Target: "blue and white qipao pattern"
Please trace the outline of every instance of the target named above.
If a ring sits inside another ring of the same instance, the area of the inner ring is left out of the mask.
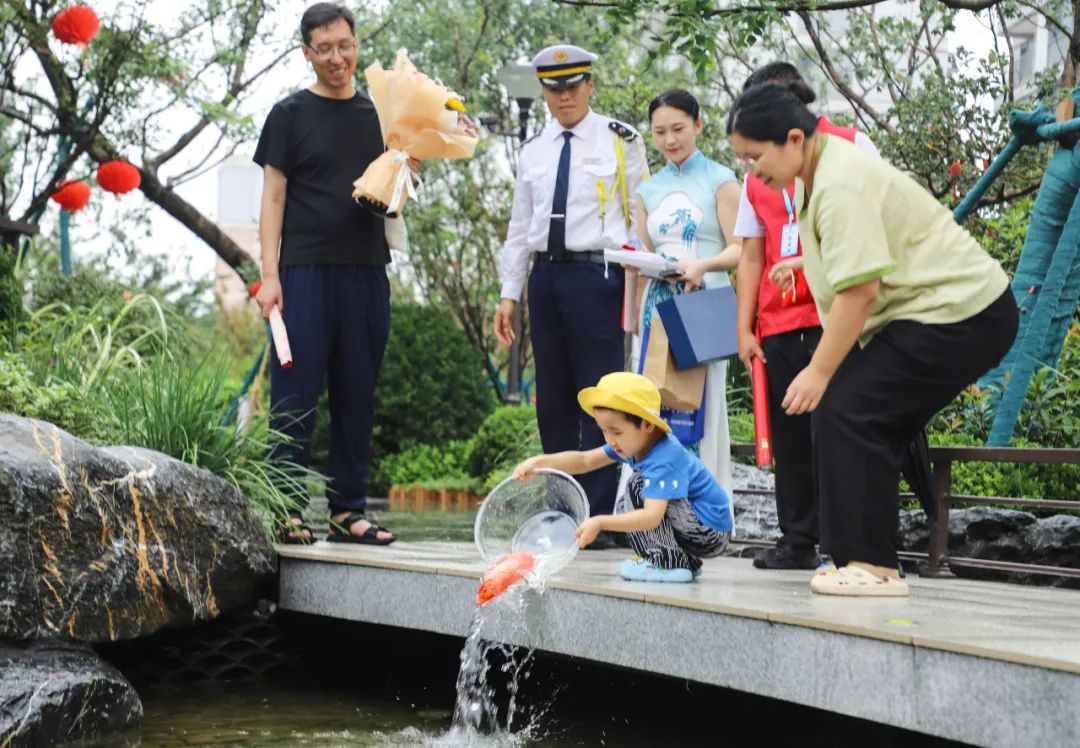
[[[680,166],[670,163],[639,186],[638,191],[648,215],[647,229],[654,251],[675,262],[712,257],[722,251],[726,243],[716,215],[716,193],[723,183],[737,179],[732,170],[706,158],[698,151]],[[682,291],[683,284],[659,280],[650,280],[642,304],[640,329],[643,346],[638,359],[642,363],[649,330],[656,305]],[[694,414],[673,414],[675,419],[688,422],[689,430],[681,428],[669,418],[674,432],[688,446],[701,438],[701,423],[691,424]],[[727,273],[717,272],[705,275],[705,287],[717,287],[729,284]]]

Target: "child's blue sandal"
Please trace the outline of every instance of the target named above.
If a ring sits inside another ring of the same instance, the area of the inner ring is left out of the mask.
[[[682,568],[664,569],[656,567],[644,559],[626,559],[619,565],[618,572],[621,577],[628,581],[678,583],[689,583],[695,578],[695,574],[689,569]]]

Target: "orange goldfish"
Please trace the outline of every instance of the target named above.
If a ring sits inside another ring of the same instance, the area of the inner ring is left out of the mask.
[[[522,580],[535,566],[536,560],[532,553],[524,552],[516,552],[504,556],[485,572],[482,578],[476,599],[478,605],[482,605],[505,592],[508,588]]]

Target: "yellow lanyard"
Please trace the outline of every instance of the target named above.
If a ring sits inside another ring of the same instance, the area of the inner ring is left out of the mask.
[[[597,193],[599,202],[599,212],[603,228],[606,215],[606,205],[609,199],[615,195],[616,191],[621,192],[621,201],[625,224],[628,228],[631,223],[628,190],[625,171],[625,147],[621,138],[615,133],[614,138],[614,145],[617,167],[617,173],[609,194],[606,189],[603,180],[598,178],[596,182]]]

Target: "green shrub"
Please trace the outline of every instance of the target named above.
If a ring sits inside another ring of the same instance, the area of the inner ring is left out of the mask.
[[[460,440],[452,440],[443,447],[432,445],[417,445],[394,455],[388,455],[380,461],[371,482],[374,490],[383,490],[392,485],[410,485],[416,483],[453,479],[464,480],[469,479],[465,458],[468,442]]]
[[[955,495],[1049,499],[1060,500],[1080,500],[1080,465],[1036,465],[1030,464],[953,461],[951,473],[951,493]],[[931,446],[973,446],[971,440],[961,435],[930,433],[929,438]],[[1023,440],[1013,440],[1012,447],[1030,447],[1037,446]]]
[[[447,314],[438,308],[411,304],[394,304],[391,313],[391,332],[376,391],[376,423],[373,439],[374,460],[399,452],[418,444],[442,445],[449,441],[471,437],[495,405],[495,398],[488,386],[481,356]]]
[[[39,383],[21,358],[13,353],[0,354],[0,412],[15,414],[49,422],[82,439],[93,442],[100,440],[107,433],[93,401],[83,397],[78,388],[73,384],[55,380]]]
[[[418,485],[428,490],[438,490],[445,489],[453,491],[467,491],[471,493],[476,493],[482,489],[482,481],[469,477],[453,477],[449,478],[433,479],[417,481]]]
[[[469,474],[478,478],[489,479],[493,472],[512,467],[525,458],[542,452],[534,406],[500,406],[486,418],[469,444],[466,459]]]
[[[108,306],[109,314],[114,314],[125,305],[125,295],[143,294],[156,298],[167,314],[188,322],[208,315],[211,310],[206,298],[213,285],[211,280],[193,280],[193,275],[180,272],[170,266],[173,261],[161,255],[136,253],[122,268],[110,267],[105,258],[76,261],[71,277],[62,275],[55,255],[45,254],[38,259],[38,268],[31,287],[31,309],[36,310],[55,303],[60,303],[74,309],[92,309],[103,302]],[[148,310],[137,310],[136,314],[144,313]],[[169,275],[180,280],[168,280]],[[151,323],[148,316],[143,322]]]
[[[1040,497],[1051,500],[1077,501],[1077,509],[1080,510],[1080,465],[1047,465],[1033,465],[1028,468],[1034,477],[1041,482],[1043,492]]]

